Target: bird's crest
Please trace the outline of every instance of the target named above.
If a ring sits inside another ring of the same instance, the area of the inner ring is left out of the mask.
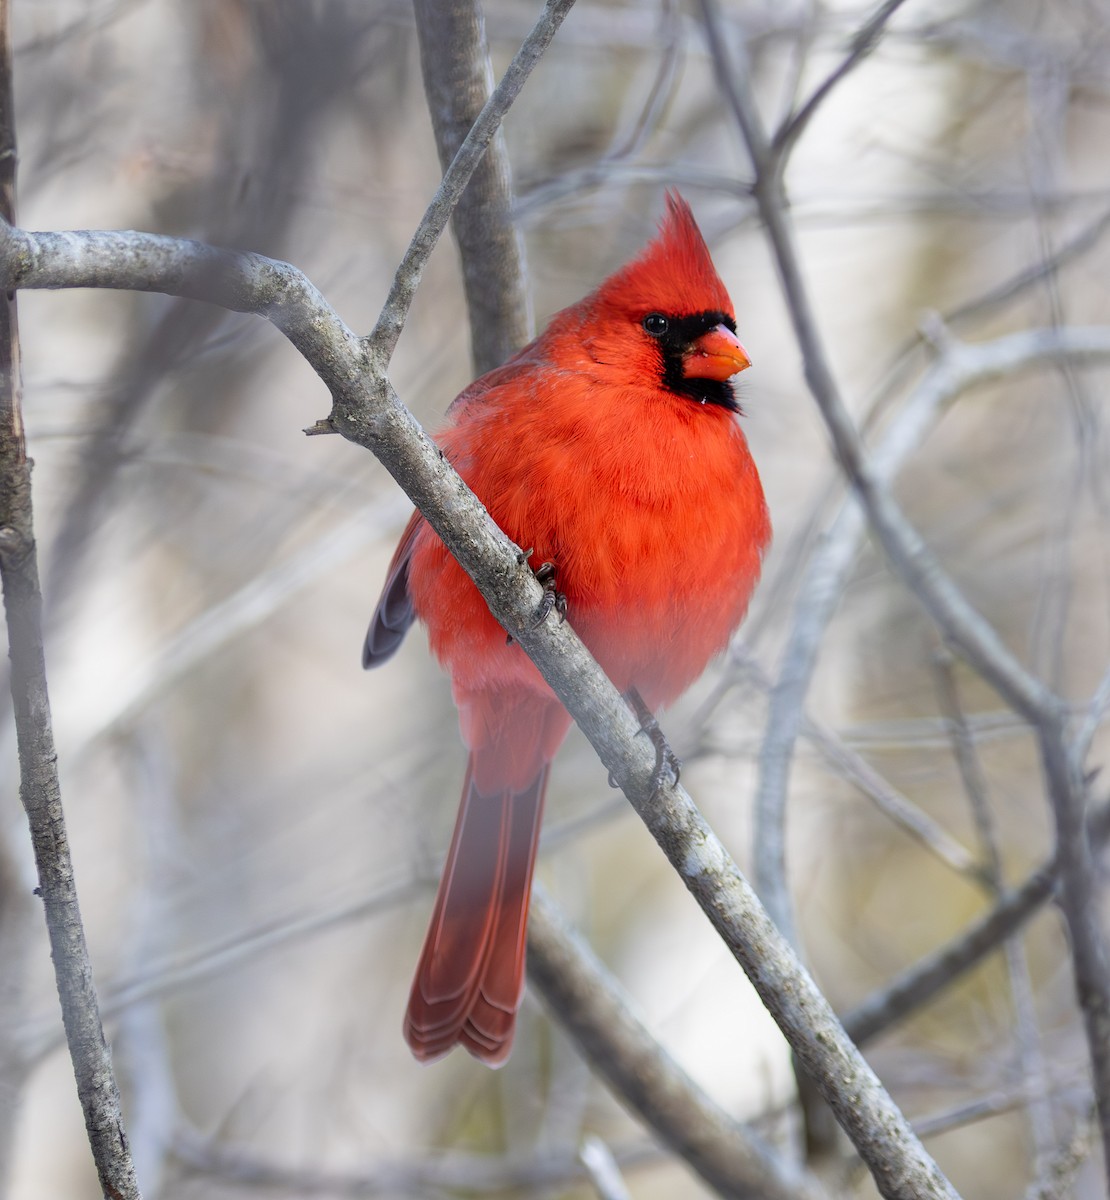
[[[672,315],[717,311],[732,315],[732,303],[711,259],[708,249],[687,202],[676,192],[667,192],[667,210],[660,223],[659,232],[637,257],[605,281],[594,295],[599,302],[644,314],[658,308]]]

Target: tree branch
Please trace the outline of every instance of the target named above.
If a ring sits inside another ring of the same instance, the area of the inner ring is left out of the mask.
[[[511,169],[503,135],[497,130],[454,209],[452,227],[459,246],[471,331],[472,359],[479,376],[500,364],[533,337],[530,296],[525,283],[526,269],[523,242],[510,217]],[[482,12],[477,0],[460,0],[446,5],[440,0],[415,0],[414,7],[425,91],[442,167],[446,172],[489,97],[493,84]]]
[[[997,948],[1008,937],[1012,936],[1058,890],[1064,867],[1064,856],[1058,852],[1029,875],[1022,884],[1003,893],[993,907],[930,955],[911,966],[843,1017],[845,1027],[855,1042],[862,1046],[926,1004]],[[1110,803],[1103,803],[1087,818],[1087,836],[1092,844],[1102,848],[1110,834]]]
[[[442,233],[463,192],[500,125],[501,121],[573,4],[574,0],[547,0],[543,14],[525,41],[459,147],[400,264],[384,308],[368,341],[380,358],[383,371],[392,356],[428,258]]]
[[[780,126],[771,142],[771,150],[783,167],[791,151],[817,111],[834,88],[874,51],[888,23],[906,0],[885,0],[852,37],[848,54],[815,90],[807,101]]]
[[[1068,923],[1078,998],[1083,1012],[1107,1167],[1110,1171],[1110,957],[1106,953],[1095,903],[1097,892],[1082,822],[1083,781],[1081,767],[1066,750],[1064,703],[1016,659],[991,625],[965,598],[872,469],[831,369],[802,276],[778,160],[767,140],[750,83],[744,71],[734,71],[728,61],[715,0],[699,0],[718,82],[744,138],[756,175],[754,191],[803,360],[806,380],[830,434],[835,454],[858,497],[891,565],[937,624],[947,641],[1035,728],[1056,823],[1057,844],[1064,856],[1062,908]]]
[[[757,900],[754,893],[681,786],[657,796],[651,786],[656,754],[639,735],[639,722],[566,622],[534,624],[543,593],[531,572],[519,563],[519,551],[497,527],[395,394],[387,378],[369,369],[360,345],[303,276],[292,267],[251,255],[236,255],[146,235],[79,233],[37,235],[8,229],[0,239],[0,286],[104,286],[127,287],[195,296],[207,285],[210,299],[222,298],[239,310],[248,309],[248,297],[292,339],[333,393],[330,426],[377,455],[477,584],[498,620],[537,664],[658,841],[739,962],[873,1172],[884,1196],[955,1196],[868,1065],[846,1037],[829,1006]],[[113,271],[108,245],[124,259]]]
[[[762,123],[749,82],[743,70],[734,70],[725,57],[725,43],[715,0],[699,0],[717,79],[745,140],[757,176],[753,191],[767,234],[802,357],[806,381],[828,429],[838,461],[855,490],[890,563],[955,646],[1014,708],[1034,724],[1041,716],[1055,714],[1060,701],[1012,655],[991,625],[969,604],[874,473],[832,373],[801,272],[781,178]]]
[[[817,1182],[800,1171],[787,1171],[780,1156],[711,1101],[660,1045],[633,1012],[619,986],[583,939],[574,931],[540,885],[535,885],[529,927],[529,977],[588,1057],[590,1063],[659,1136],[720,1194],[731,1196],[752,1196],[767,1200],[824,1196]]]
[[[777,680],[771,690],[766,732],[760,748],[758,785],[755,808],[757,857],[756,876],[759,893],[781,929],[793,930],[793,910],[786,884],[785,843],[785,808],[794,747],[805,722],[805,702],[824,636],[838,605],[866,531],[865,514],[853,494],[847,498],[815,550],[798,585],[789,635],[782,653]],[[1018,373],[1068,362],[1078,365],[1110,362],[1110,328],[1047,328],[1005,336],[986,343],[964,343],[947,336],[939,342],[940,352],[889,424],[871,453],[870,468],[876,481],[888,486],[949,406],[969,389]]]
[[[101,1022],[81,915],[60,792],[42,634],[42,600],[34,535],[30,463],[26,454],[21,408],[18,328],[15,293],[9,289],[0,302],[0,577],[7,620],[11,688],[20,772],[20,796],[27,815],[68,1047],[93,1158],[103,1193],[114,1200],[138,1200],[139,1192],[123,1122],[119,1092]],[[0,217],[6,223],[14,220],[16,154],[8,0],[0,0]]]

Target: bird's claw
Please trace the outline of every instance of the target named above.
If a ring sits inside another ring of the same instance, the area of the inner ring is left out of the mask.
[[[553,562],[544,562],[533,574],[543,588],[544,594],[531,627],[535,630],[548,618],[552,611],[558,612],[561,621],[565,621],[568,609],[568,602],[565,594],[556,589],[556,568]],[[518,551],[518,562],[522,565],[526,565],[534,550],[530,549]],[[506,638],[506,645],[512,645],[515,639],[509,633]]]
[[[667,784],[668,776],[672,776],[674,785],[679,784],[681,769],[681,761],[668,744],[664,734],[655,717],[635,688],[630,688],[626,694],[626,698],[640,722],[640,732],[648,736],[656,752],[656,763],[651,776],[652,795],[658,795]]]
[[[544,594],[532,627],[536,628],[548,618],[552,611],[558,612],[561,621],[565,621],[568,607],[567,597],[556,589],[556,566],[550,562],[545,562],[535,572],[535,577],[544,589]]]

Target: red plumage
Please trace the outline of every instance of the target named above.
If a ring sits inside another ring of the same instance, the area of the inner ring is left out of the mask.
[[[551,561],[574,628],[620,691],[635,688],[652,710],[673,702],[725,645],[744,615],[771,532],[761,486],[738,421],[729,377],[749,364],[736,335],[731,303],[687,204],[672,194],[658,235],[639,256],[579,303],[557,314],[535,342],[459,394],[436,441],[509,538],[532,551],[532,567]],[[570,718],[519,645],[510,644],[474,585],[417,513],[401,539],[367,637],[363,665],[374,666],[391,656],[415,616],[426,624],[431,648],[450,675],[469,761],[456,828],[411,994],[404,1033],[417,1059],[434,1060],[458,1043],[492,1066],[506,1060],[523,986],[526,918],[549,763],[569,728]]]

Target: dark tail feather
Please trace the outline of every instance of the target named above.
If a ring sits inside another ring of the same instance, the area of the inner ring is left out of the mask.
[[[523,994],[527,918],[533,870],[549,766],[547,762],[524,789],[483,796],[474,783],[474,760],[471,756],[454,834],[411,993],[403,1033],[417,1059],[432,1062],[460,1043],[474,1056],[494,1067],[504,1062],[511,1048],[516,1014]]]

